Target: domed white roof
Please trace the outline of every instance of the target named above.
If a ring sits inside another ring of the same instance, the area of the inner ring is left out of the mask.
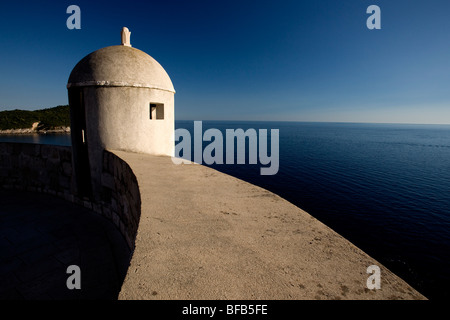
[[[168,91],[175,93],[173,85],[169,76],[162,66],[153,58],[141,50],[125,45],[118,45],[103,48],[93,52],[86,56],[75,66],[70,75],[68,82],[67,87],[101,86],[120,87],[139,87],[156,89]]]

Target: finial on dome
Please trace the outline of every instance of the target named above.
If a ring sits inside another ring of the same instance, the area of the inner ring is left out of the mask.
[[[127,27],[123,27],[122,29],[121,36],[122,41],[122,45],[126,46],[131,47],[130,41],[130,37],[131,33]]]

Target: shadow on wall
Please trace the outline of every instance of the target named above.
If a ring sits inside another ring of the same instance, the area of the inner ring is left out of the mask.
[[[43,193],[58,197],[84,207],[84,210],[91,210],[110,220],[117,228],[127,245],[130,252],[133,252],[140,216],[141,202],[139,189],[136,178],[128,164],[115,155],[107,151],[103,153],[102,183],[101,194],[97,201],[89,198],[79,198],[75,193],[75,184],[73,180],[72,153],[71,147],[47,145],[18,143],[0,143],[0,187],[10,190],[18,190]],[[128,267],[131,258],[131,253],[126,263]]]
[[[130,250],[121,234],[110,221],[86,208],[47,194],[0,188],[0,300],[88,300],[92,299],[111,300],[117,299],[129,266]],[[75,266],[79,268],[79,290],[73,290],[74,279],[73,272],[67,273]]]

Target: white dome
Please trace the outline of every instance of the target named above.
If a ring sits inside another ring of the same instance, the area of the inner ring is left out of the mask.
[[[104,86],[123,87],[139,87],[163,90],[175,93],[173,85],[169,76],[162,66],[153,58],[141,50],[132,47],[120,45],[103,48],[93,52],[86,56],[75,66],[70,75],[68,82],[67,87]]]

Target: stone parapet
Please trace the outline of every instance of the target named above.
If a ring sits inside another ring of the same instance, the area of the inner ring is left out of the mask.
[[[114,223],[126,240],[129,247],[133,250],[140,216],[141,204],[139,188],[136,178],[129,165],[115,155],[106,150],[103,154],[102,191],[100,200],[95,200],[85,197],[81,198],[76,195],[73,176],[72,155],[72,147],[38,144],[0,142],[0,187],[7,189],[13,189],[50,194],[90,209],[110,220]]]

